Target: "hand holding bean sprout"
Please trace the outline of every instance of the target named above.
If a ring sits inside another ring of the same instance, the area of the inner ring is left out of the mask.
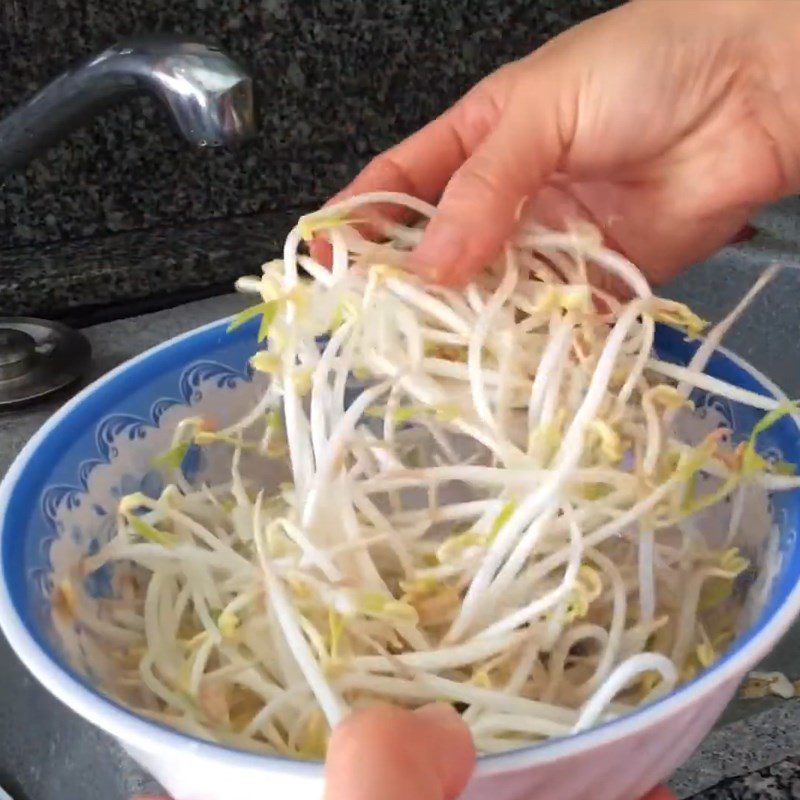
[[[410,262],[414,269],[439,282],[461,285],[474,277],[498,253],[517,225],[521,205],[553,228],[580,218],[598,227],[608,244],[635,262],[653,283],[663,282],[733,239],[760,206],[800,190],[800,98],[795,77],[795,52],[800,30],[800,4],[779,0],[639,0],[586,21],[484,79],[434,121],[376,158],[336,199],[379,190],[403,191],[438,204],[439,211]]]

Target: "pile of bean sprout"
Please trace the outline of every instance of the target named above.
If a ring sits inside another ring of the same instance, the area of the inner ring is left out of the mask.
[[[771,464],[755,450],[756,435],[794,407],[705,375],[704,366],[724,333],[773,274],[770,269],[727,318],[710,330],[687,367],[661,361],[652,350],[657,321],[696,337],[706,326],[687,306],[654,296],[641,272],[588,228],[558,232],[525,222],[494,264],[464,290],[428,285],[404,267],[435,207],[404,194],[374,193],[348,199],[302,218],[286,239],[283,255],[237,285],[260,299],[231,325],[260,318],[252,369],[269,377],[259,402],[245,417],[224,429],[201,417],[183,420],[159,463],[170,481],[159,498],[133,494],[120,500],[116,535],[81,564],[82,576],[113,563],[116,595],[90,601],[77,579],[57,586],[53,607],[82,621],[87,646],[105,666],[102,688],[140,713],[191,734],[237,747],[304,758],[323,757],[330,731],[349,711],[379,701],[414,707],[436,700],[451,703],[463,714],[480,752],[503,751],[590,728],[669,692],[717,659],[735,635],[742,602],[737,579],[750,565],[736,544],[745,498],[799,485],[787,464]],[[694,391],[709,392],[767,412],[751,438],[736,445],[722,428],[694,442],[677,433],[679,416],[692,413]],[[225,483],[189,485],[179,467],[189,447],[207,447],[231,466]],[[365,205],[399,205],[416,216],[416,223],[383,222],[379,236],[362,234]],[[706,510],[728,502],[725,528],[709,540],[702,527]],[[333,246],[330,269],[305,254],[305,244],[320,235]],[[596,270],[624,285],[631,299],[621,300],[589,280]],[[266,477],[279,464],[290,469],[291,479],[268,492]]]

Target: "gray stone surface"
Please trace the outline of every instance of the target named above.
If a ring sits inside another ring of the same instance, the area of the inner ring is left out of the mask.
[[[719,790],[745,789],[752,774],[786,762],[795,765],[800,749],[800,700],[774,702],[772,709],[753,714],[747,714],[746,701],[739,703],[746,718],[727,724],[722,723],[708,736],[695,753],[676,773],[670,782],[671,788],[682,798],[691,797],[695,800],[719,800],[723,798],[756,797],[760,795],[717,794]],[[779,767],[774,774],[782,775]],[[778,797],[796,797],[786,794]]]
[[[250,70],[261,92],[258,138],[241,152],[192,151],[169,130],[159,109],[145,99],[111,111],[33,164],[25,173],[8,178],[0,188],[0,313],[32,313],[173,292],[202,283],[230,281],[239,272],[235,264],[259,258],[250,241],[232,232],[208,244],[209,222],[243,216],[271,234],[285,230],[285,222],[272,220],[297,208],[310,209],[340,187],[368,158],[434,116],[491,69],[526,52],[569,25],[617,4],[620,0],[390,0],[377,3],[366,0],[195,0],[107,2],[103,0],[5,0],[0,6],[0,116],[70,64],[128,34],[145,31],[173,31],[209,38],[224,46]],[[207,246],[220,256],[210,261],[204,257]],[[121,255],[131,242],[132,256],[126,263]],[[42,253],[30,245],[48,245]]]
[[[738,778],[723,781],[718,785],[696,796],[693,800],[794,800],[800,796],[800,759],[793,757]]]

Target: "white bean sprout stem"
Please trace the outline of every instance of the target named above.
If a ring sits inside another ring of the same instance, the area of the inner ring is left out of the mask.
[[[659,697],[716,660],[735,634],[742,598],[737,579],[750,565],[738,546],[745,497],[766,500],[767,489],[796,489],[799,479],[757,455],[754,439],[736,446],[711,427],[699,441],[679,434],[681,416],[691,418],[697,389],[771,413],[767,426],[793,407],[702,373],[719,340],[775,271],[771,270],[707,338],[688,367],[662,361],[651,348],[657,321],[698,336],[705,324],[684,305],[655,297],[641,271],[589,229],[559,232],[524,223],[504,251],[464,292],[428,286],[403,267],[434,207],[406,195],[386,192],[357,196],[303,217],[287,237],[283,255],[237,285],[260,299],[234,323],[258,317],[261,343],[250,362],[266,388],[254,410],[221,430],[197,417],[183,421],[159,463],[171,483],[158,499],[132,495],[121,500],[116,535],[81,564],[84,575],[113,564],[115,597],[92,601],[79,580],[57,586],[54,609],[82,620],[83,653],[94,656],[96,676],[105,690],[139,712],[191,733],[239,747],[305,758],[322,758],[331,728],[350,710],[379,700],[412,707],[434,700],[454,703],[470,726],[479,749],[492,753],[584,729]],[[372,204],[396,204],[422,219],[410,226],[386,223],[379,243],[360,233],[361,209]],[[188,486],[179,466],[191,445],[208,448],[209,459],[229,468],[225,482]],[[611,273],[628,286],[634,298],[625,303],[588,284],[589,265]],[[317,234],[332,242],[330,271],[300,249]],[[709,508],[723,519],[709,531]],[[288,467],[290,483],[271,481]]]

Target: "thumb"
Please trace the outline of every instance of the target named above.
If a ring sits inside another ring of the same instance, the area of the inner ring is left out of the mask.
[[[411,266],[417,271],[438,282],[459,284],[469,280],[497,255],[516,227],[525,201],[545,184],[557,167],[567,149],[570,137],[563,134],[571,128],[562,111],[568,107],[554,87],[559,86],[558,79],[549,75],[550,70],[532,68],[525,72],[510,93],[503,114],[492,132],[450,179],[439,202],[437,215],[430,222],[420,243],[411,258]]]
[[[325,800],[373,800],[377,797],[387,800],[454,800],[466,785],[474,767],[475,753],[469,730],[455,710],[447,704],[433,704],[414,712],[386,705],[373,707],[354,713],[334,730],[329,746],[326,767]]]

